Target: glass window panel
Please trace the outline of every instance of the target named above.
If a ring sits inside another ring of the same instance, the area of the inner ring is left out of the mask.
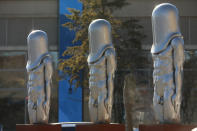
[[[185,51],[185,60],[184,69],[192,70],[191,69],[193,70],[196,69],[197,65],[197,61],[196,63],[197,59],[197,51],[193,50],[189,50],[191,51]]]
[[[124,100],[127,105],[127,113],[132,113],[132,122],[136,128],[139,124],[152,124],[152,123],[154,119],[152,108],[152,102],[153,92],[153,88],[147,88],[146,85],[148,85],[147,81],[141,80],[138,79],[143,79],[142,76],[149,78],[145,75],[148,75],[146,71],[137,71],[136,73],[127,75],[125,81],[124,89],[125,93],[124,94],[125,100]]]
[[[45,31],[47,33],[49,42],[49,45],[57,46],[58,44],[58,38],[57,33],[58,35],[57,31],[58,27],[57,23],[57,19],[55,18],[37,18],[33,19],[34,21],[34,29],[37,29]]]
[[[130,100],[134,102],[133,108],[132,111],[132,116],[133,114],[132,118],[134,126],[136,127],[141,124],[153,124],[154,122],[154,117],[152,107],[153,90],[147,89],[140,89],[138,88],[133,91],[135,95],[133,97],[135,98],[132,100]]]
[[[189,29],[188,26],[189,28],[188,21],[189,21],[188,17],[180,17],[180,27],[182,35],[183,35],[185,44],[189,44]]]
[[[151,70],[147,70],[141,69],[143,70],[138,69],[134,74],[134,79],[135,77],[137,87],[140,88],[146,88],[150,87],[150,82],[152,81],[151,76],[152,78],[150,71]]]
[[[11,90],[13,91],[8,90],[7,92],[7,96],[3,97],[0,98],[0,122],[3,126],[5,130],[5,131],[11,129],[15,129],[16,123],[24,124],[25,112],[25,92],[24,90]],[[19,94],[21,98],[16,97],[11,94],[18,94],[19,97]],[[0,92],[1,94],[3,93],[0,88]],[[23,92],[24,92],[24,93],[20,93]]]
[[[0,52],[0,69],[25,69],[26,67],[26,53],[24,52]]]
[[[29,33],[31,32],[32,28],[32,22],[31,18],[9,18],[8,21],[8,46],[26,46],[27,44],[26,40]]]
[[[144,69],[149,69],[153,68],[153,64],[152,55],[150,51],[149,50],[147,51],[141,51],[137,53],[139,56],[140,57],[136,59],[135,63],[139,63],[137,65],[137,69],[139,69],[144,68],[142,69],[146,68]]]
[[[143,26],[145,28],[142,29],[144,34],[147,36],[145,37],[147,38],[143,39],[142,43],[144,44],[142,45],[150,45],[148,46],[152,45],[152,40],[153,42],[152,38],[153,40],[152,35],[152,29],[151,18],[149,17],[145,17],[143,18],[139,18],[139,24]]]
[[[3,124],[5,130],[12,129],[12,131],[15,127],[16,123],[21,123],[21,124],[25,122],[25,105],[26,87],[25,72],[16,72],[0,71],[0,113],[0,123]]]
[[[197,70],[195,69],[189,68],[191,69],[185,69],[184,71],[183,92],[183,98],[184,98],[182,103],[183,103],[182,109],[183,115],[183,122],[186,123],[196,123],[197,121],[197,100],[196,96],[197,92]]]
[[[1,17],[0,22],[0,46],[5,46],[6,44],[6,19],[2,19]]]
[[[139,51],[133,50],[125,49],[124,51],[118,52],[117,53],[119,57],[117,57],[117,62],[119,70],[124,71],[133,71],[135,69],[151,69],[153,67],[152,64],[153,62],[151,53],[148,51]]]
[[[190,20],[190,32],[191,44],[196,45],[197,45],[197,36],[196,38],[197,30],[197,17],[191,17]]]
[[[1,72],[0,77],[0,88],[26,88],[26,81],[25,77],[26,79],[25,74],[26,76],[25,72],[21,72],[7,71],[1,71],[0,74]]]

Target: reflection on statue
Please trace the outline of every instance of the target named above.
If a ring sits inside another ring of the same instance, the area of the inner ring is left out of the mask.
[[[159,5],[154,8],[152,15],[153,37],[153,44],[151,50],[152,55],[154,63],[154,67],[153,76],[154,87],[153,106],[156,120],[162,123],[175,123],[180,122],[180,112],[182,97],[181,91],[182,89],[182,84],[184,56],[184,43],[183,38],[180,31],[179,24],[179,20],[178,9],[173,5],[168,3],[164,3]]]
[[[190,131],[197,131],[197,128],[195,128]]]
[[[30,33],[27,39],[28,47],[28,59],[26,69],[27,67],[28,78],[28,82],[27,86],[28,90],[28,111],[29,115],[30,123],[48,123],[49,115],[50,104],[51,88],[51,81],[53,69],[52,66],[52,61],[51,57],[48,52],[48,41],[47,34],[43,31],[39,30],[35,30]]]
[[[88,57],[88,63],[90,70],[89,75],[90,73],[89,84],[90,93],[89,100],[89,105],[90,117],[92,122],[101,123],[110,122],[112,109],[113,99],[114,81],[113,83],[116,67],[115,50],[112,43],[111,32],[111,26],[109,22],[103,19],[97,19],[92,22],[89,27],[89,45],[90,53]]]

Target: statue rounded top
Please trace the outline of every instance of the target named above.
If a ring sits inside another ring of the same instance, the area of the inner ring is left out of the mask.
[[[169,3],[162,3],[164,4],[157,5],[154,9],[152,13],[152,21],[153,39],[153,45],[151,49],[151,53],[158,53],[162,51],[167,47],[169,43],[172,39],[173,38],[179,36],[183,37],[182,36],[180,32],[179,23],[179,16],[178,9],[173,5]]]
[[[33,31],[29,34],[27,38],[28,50],[28,64],[30,65],[34,63],[39,59],[40,59],[40,57],[47,53],[48,53],[48,39],[47,34],[43,31],[39,30],[35,30]]]
[[[108,48],[113,48],[111,34],[111,27],[110,23],[106,20],[102,19],[97,19],[90,23],[88,31],[89,35],[89,50],[90,52],[88,58],[88,62],[93,62],[99,59],[102,55],[104,51]]]

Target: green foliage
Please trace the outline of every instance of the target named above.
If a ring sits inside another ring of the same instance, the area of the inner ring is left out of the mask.
[[[96,19],[105,19],[110,22],[112,26],[112,30],[113,42],[115,46],[117,54],[118,68],[119,72],[122,69],[130,70],[130,68],[136,66],[136,58],[139,58],[137,54],[141,48],[141,39],[145,36],[141,34],[140,30],[143,26],[138,25],[137,20],[132,18],[126,20],[122,20],[115,18],[112,14],[113,11],[123,7],[127,4],[125,0],[80,0],[83,5],[83,11],[81,12],[78,10],[69,8],[71,15],[66,15],[66,17],[73,21],[63,24],[63,26],[75,31],[76,31],[76,35],[73,41],[73,46],[67,48],[63,55],[71,57],[65,60],[61,60],[59,65],[59,69],[64,71],[71,76],[70,82],[72,85],[74,80],[78,80],[77,81],[75,86],[77,87],[80,85],[87,87],[88,85],[88,72],[87,57],[89,53],[88,32],[88,27],[91,22]],[[81,82],[79,79],[79,74],[82,70],[83,74],[83,79]],[[128,59],[128,53],[130,53],[129,56],[134,55],[137,57],[133,57],[132,60]],[[76,45],[77,41],[81,41],[82,45]]]

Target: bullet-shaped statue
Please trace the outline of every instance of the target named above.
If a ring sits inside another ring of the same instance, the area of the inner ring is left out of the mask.
[[[28,77],[28,81],[27,85],[28,91],[28,107],[29,119],[31,124],[36,123],[48,123],[50,106],[51,86],[53,69],[52,66],[52,61],[51,57],[48,52],[48,41],[47,34],[43,31],[39,30],[35,30],[30,33],[27,38],[28,50],[28,59],[26,69],[27,69]]]
[[[180,115],[182,96],[182,91],[181,93],[182,87],[183,74],[184,52],[184,42],[179,26],[179,18],[178,9],[173,5],[168,3],[164,3],[155,7],[152,13],[153,44],[151,50],[153,61],[154,70],[153,73],[154,92],[153,101],[153,107],[155,115],[156,120],[161,123],[177,123],[181,121]]]
[[[88,58],[89,72],[90,77],[89,78],[89,87],[90,91],[89,100],[89,106],[90,118],[92,122],[99,123],[109,123],[111,119],[112,106],[113,102],[114,79],[116,67],[116,61],[115,50],[112,43],[111,28],[111,26],[109,22],[103,19],[97,19],[92,22],[89,26],[89,54]]]

